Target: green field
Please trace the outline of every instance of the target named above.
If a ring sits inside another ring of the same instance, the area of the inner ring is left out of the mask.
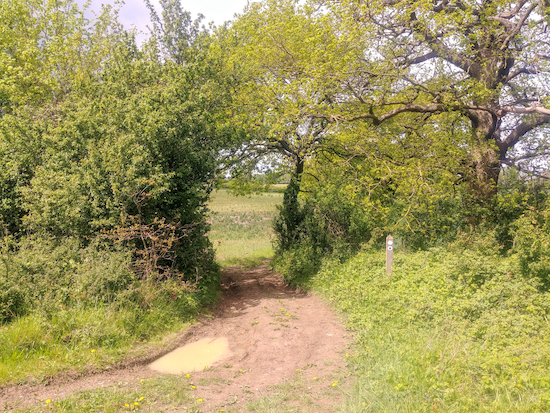
[[[268,193],[246,196],[235,196],[225,189],[214,192],[210,205],[210,216],[212,227],[209,236],[216,250],[217,261],[223,266],[236,265],[253,265],[263,260],[271,258],[273,254],[272,242],[273,238],[272,221],[276,213],[276,206],[282,204],[283,193]]]

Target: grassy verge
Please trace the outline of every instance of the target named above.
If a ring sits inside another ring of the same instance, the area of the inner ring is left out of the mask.
[[[145,310],[129,306],[125,309],[117,309],[101,306],[60,310],[54,317],[46,317],[37,313],[21,317],[10,324],[0,329],[0,384],[21,383],[30,380],[40,382],[60,372],[71,370],[81,372],[100,369],[132,356],[139,356],[156,344],[161,344],[162,338],[169,333],[185,329],[193,318],[189,311],[183,312],[175,306],[159,304],[156,308]]]
[[[127,383],[120,383],[115,386],[76,393],[63,400],[47,399],[41,404],[30,408],[18,410],[19,413],[43,413],[47,412],[58,413],[79,413],[92,412],[115,413],[128,411],[157,412],[173,411],[173,408],[184,404],[188,406],[185,411],[191,413],[200,413],[201,398],[194,393],[191,378],[184,378],[177,376],[166,375],[148,379],[142,379],[136,378],[135,382]]]
[[[73,240],[67,239],[60,243],[45,239],[34,238],[20,242],[17,249],[4,249],[2,257],[6,265],[0,277],[9,300],[3,302],[9,319],[0,326],[0,385],[28,382],[41,382],[56,374],[66,371],[86,372],[114,364],[129,357],[138,356],[150,350],[151,345],[159,344],[171,333],[183,330],[191,323],[202,306],[214,301],[217,295],[217,273],[208,274],[194,288],[176,279],[160,281],[138,279],[131,271],[131,252],[126,250],[111,250],[100,244],[82,248]]]
[[[263,260],[271,258],[273,254],[272,241],[272,221],[276,211],[276,205],[282,203],[283,193],[268,193],[246,196],[234,196],[224,189],[214,192],[210,206],[212,227],[209,236],[215,247],[218,262],[223,266],[236,265],[256,265]]]
[[[403,255],[397,251],[393,275],[385,275],[384,251],[361,253],[345,264],[328,262],[312,282],[314,288],[328,297],[348,317],[349,327],[356,335],[355,355],[350,360],[350,368],[356,373],[357,383],[342,408],[342,412],[535,412],[550,411],[550,327],[547,316],[550,311],[550,295],[539,291],[537,282],[521,278],[515,257],[505,258],[490,254],[490,249],[474,246],[464,249],[454,245],[447,249],[439,249]]]

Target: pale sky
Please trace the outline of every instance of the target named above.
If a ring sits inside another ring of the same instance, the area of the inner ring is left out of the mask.
[[[205,17],[202,23],[208,23],[212,21],[217,25],[220,25],[226,21],[232,20],[235,13],[241,13],[249,0],[181,0],[183,9],[192,13],[193,20],[201,12]],[[140,30],[147,32],[146,26],[150,23],[149,16],[149,12],[143,0],[125,0],[124,5],[120,8],[119,21],[127,28],[134,26]],[[90,9],[99,11],[102,4],[114,4],[115,0],[92,0]],[[84,4],[86,0],[77,0],[80,5]],[[158,4],[158,0],[152,0],[152,4]]]

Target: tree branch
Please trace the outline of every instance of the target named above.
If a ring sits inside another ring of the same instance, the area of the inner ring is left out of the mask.
[[[507,83],[516,77],[522,74],[532,74],[530,75],[539,74],[543,72],[537,69],[519,68],[521,69],[519,69],[515,71],[507,77],[506,82]]]
[[[550,116],[550,109],[543,107],[539,106],[535,103],[529,107],[521,107],[503,106],[497,113],[498,115],[503,116],[507,113],[523,114],[527,114],[534,113],[542,115]]]
[[[369,113],[363,113],[348,117],[337,115],[314,115],[314,116],[326,119],[332,122],[352,122],[357,120],[366,119],[371,119],[376,126],[402,113],[439,113],[451,111],[465,111],[472,110],[485,111],[494,114],[494,112],[487,108],[475,106],[453,105],[436,104],[428,105],[408,104],[397,108],[386,113],[380,116],[376,116],[371,110]]]
[[[533,2],[521,17],[517,24],[516,24],[514,29],[512,31],[503,42],[500,48],[501,51],[505,50],[508,46],[508,45],[512,38],[518,34],[527,19],[533,10],[537,7],[537,3]]]
[[[502,154],[505,154],[508,149],[512,147],[526,134],[532,130],[542,125],[550,123],[550,110],[545,109],[548,114],[539,114],[534,117],[523,122],[516,126],[508,136],[503,140],[497,143],[498,146]],[[516,113],[533,113],[531,112],[513,112]],[[526,110],[529,108],[525,108]]]

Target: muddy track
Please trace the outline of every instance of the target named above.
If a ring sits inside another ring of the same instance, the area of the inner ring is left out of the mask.
[[[317,412],[332,412],[340,401],[341,393],[332,391],[330,384],[345,365],[345,350],[349,341],[339,320],[322,301],[313,295],[290,289],[284,284],[281,276],[270,271],[266,264],[249,270],[230,268],[224,270],[222,278],[223,295],[218,305],[213,311],[213,317],[205,317],[184,332],[166,348],[154,349],[146,356],[128,361],[103,372],[91,372],[83,376],[67,374],[54,378],[46,384],[0,387],[0,410],[18,408],[44,402],[45,398],[62,399],[75,392],[114,385],[123,382],[131,383],[161,374],[150,370],[147,365],[153,360],[181,345],[207,337],[225,337],[229,340],[230,354],[216,364],[193,375],[213,384],[201,387],[202,412],[213,412],[230,405],[233,411],[246,411],[245,404],[269,393],[272,386],[283,383],[299,374],[307,382],[308,396]]]

